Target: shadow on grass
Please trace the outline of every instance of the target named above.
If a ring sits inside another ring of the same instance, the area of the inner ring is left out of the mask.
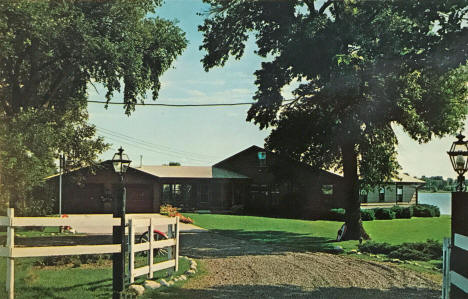
[[[237,256],[249,254],[259,255],[274,254],[278,254],[286,252],[308,252],[312,251],[333,252],[333,248],[335,244],[334,240],[322,237],[316,237],[305,234],[277,231],[255,231],[233,230],[210,230],[210,232],[193,232],[181,233],[181,247],[182,253],[196,258],[211,257],[222,257]]]
[[[73,297],[80,298],[109,298],[112,294],[112,279],[104,279],[102,280],[83,283],[79,283],[67,286],[56,287],[52,286],[38,286],[36,285],[24,287],[20,286],[16,286],[15,294],[15,298],[69,298]]]
[[[291,285],[279,285],[275,286],[269,285],[227,285],[208,289],[195,289],[171,288],[161,291],[147,292],[143,298],[241,298],[322,298],[326,299],[337,298],[354,298],[373,299],[377,298],[381,299],[410,298],[439,298],[440,294],[438,290],[414,288],[392,288],[387,290],[356,288],[348,288],[326,287],[309,290],[305,290],[297,286]]]

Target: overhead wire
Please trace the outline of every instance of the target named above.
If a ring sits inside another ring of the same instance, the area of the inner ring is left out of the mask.
[[[193,104],[179,104],[157,103],[136,103],[133,105],[140,106],[151,106],[174,107],[209,107],[232,106],[254,105],[257,102],[238,102],[236,103],[215,103]],[[91,100],[87,100],[88,103],[94,103],[110,105],[124,105],[127,103],[121,102],[111,102],[101,101]],[[282,102],[290,102],[295,100],[285,100]]]
[[[196,156],[193,158],[198,158],[202,160],[210,159],[214,158],[216,159],[221,157],[217,156],[196,153],[188,151],[178,150],[172,148],[164,145],[154,143],[121,133],[101,127],[97,126],[96,127],[99,132],[106,133],[113,135],[114,137],[123,138],[130,141],[138,143],[145,146],[153,148],[154,146],[158,150],[162,152],[168,152],[174,154],[180,155],[182,156],[189,155]]]
[[[185,156],[176,155],[168,153],[166,153],[158,151],[152,149],[139,144],[136,144],[130,141],[123,140],[117,137],[114,137],[110,135],[106,136],[103,137],[105,137],[116,142],[121,143],[128,145],[137,147],[142,149],[146,151],[155,153],[159,155],[163,155],[175,157],[178,159],[183,159],[187,160],[192,161],[198,164],[206,164],[210,161],[204,160],[202,160]],[[105,136],[108,133],[104,133]]]

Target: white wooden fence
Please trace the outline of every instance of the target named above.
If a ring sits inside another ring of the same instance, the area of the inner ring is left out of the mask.
[[[466,297],[468,294],[468,278],[457,272],[452,269],[453,263],[452,259],[454,258],[453,251],[457,248],[461,249],[458,254],[455,258],[459,258],[454,262],[462,263],[462,266],[468,262],[468,237],[460,234],[454,233],[454,241],[452,245],[451,239],[447,238],[444,239],[443,250],[443,278],[442,299],[447,299],[452,297],[450,293],[452,285],[454,285],[464,292]]]
[[[153,273],[160,270],[174,267],[174,271],[178,271],[179,248],[179,217],[163,219],[159,218],[135,219],[130,219],[129,222],[129,271],[130,283],[133,283],[135,277],[147,274],[149,278],[153,278]],[[155,225],[164,225],[168,224],[168,239],[164,240],[155,241],[153,232]],[[149,242],[135,244],[135,232],[137,227],[148,227]],[[164,247],[169,247],[168,254],[168,260],[154,264],[154,249],[166,248]],[[148,251],[148,259],[147,265],[139,268],[135,268],[135,253],[142,251]]]
[[[14,299],[14,258],[33,257],[58,256],[70,255],[103,254],[117,253],[121,252],[121,244],[87,245],[61,246],[27,247],[15,247],[15,227],[33,226],[38,227],[67,226],[73,227],[78,225],[87,226],[120,226],[120,218],[97,219],[90,215],[83,217],[58,218],[56,217],[14,217],[14,209],[8,209],[7,216],[0,216],[0,226],[7,226],[7,237],[6,246],[0,246],[0,257],[7,257],[6,290],[10,299]],[[173,268],[177,271],[178,267],[179,235],[179,217],[172,218],[150,217],[143,219],[129,219],[130,255],[130,281],[133,282],[134,277],[146,274],[152,279],[153,272],[164,269]],[[148,226],[148,232],[153,232],[155,226],[168,225],[169,235],[169,239],[154,242],[153,233],[149,233],[150,241],[138,244],[135,243],[135,227]],[[169,260],[153,264],[153,250],[157,248],[163,248],[170,247],[169,254]],[[135,256],[135,252],[145,251],[149,251],[148,256],[148,266],[134,269]]]

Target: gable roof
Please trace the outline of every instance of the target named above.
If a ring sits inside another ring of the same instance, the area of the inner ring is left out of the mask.
[[[213,165],[213,167],[217,167],[222,164],[226,162],[234,159],[246,152],[249,151],[253,150],[260,151],[266,151],[265,149],[255,145],[253,145],[239,152],[235,153],[235,154],[224,159]]]
[[[158,165],[154,166],[148,165],[144,165],[141,167],[134,167],[130,166],[128,170],[136,171],[145,175],[149,175],[153,177],[162,178],[197,178],[239,179],[248,179],[248,177],[230,170],[209,166],[176,166]],[[68,172],[63,175],[69,175],[74,172],[87,169],[90,166],[86,166],[68,171]],[[109,161],[105,161],[100,164],[113,170]],[[54,174],[43,179],[46,180],[52,179],[57,177],[61,174]]]
[[[207,166],[144,166],[137,168],[131,168],[160,178],[220,178],[243,179],[247,179],[248,177],[238,173],[231,171],[215,167]]]
[[[391,181],[396,183],[399,182],[408,183],[425,184],[426,182],[422,180],[409,176],[411,175],[403,174],[398,174],[398,177],[392,178]]]
[[[289,157],[282,156],[277,153],[269,151],[263,148],[256,145],[253,145],[223,160],[215,164],[214,163],[214,167],[222,167],[223,164],[229,161],[233,160],[247,152],[253,151],[262,152],[266,152],[267,156],[272,155],[280,159],[288,162],[299,167],[301,167],[308,170],[308,171],[325,173],[328,175],[340,178],[342,178],[342,176],[332,172],[322,169],[315,168],[308,164],[300,161],[295,160]]]

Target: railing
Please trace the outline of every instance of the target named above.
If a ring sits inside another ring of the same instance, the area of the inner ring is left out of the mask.
[[[456,271],[455,266],[460,270],[460,265],[466,274],[466,268],[463,268],[468,260],[468,237],[460,234],[455,233],[453,244],[449,238],[444,238],[443,251],[443,278],[442,299],[451,298],[450,292],[451,294],[452,285],[457,287],[462,292],[464,292],[465,296],[468,294],[468,278]],[[453,296],[458,297],[454,295]]]
[[[158,218],[140,219],[129,219],[129,273],[130,283],[134,282],[135,277],[148,274],[148,278],[153,278],[153,273],[160,270],[174,267],[175,272],[178,270],[179,246],[179,217],[163,219]],[[149,242],[135,244],[135,232],[137,227],[148,227]],[[168,225],[168,239],[156,241],[154,239],[154,226],[157,225]],[[148,265],[139,268],[135,268],[135,253],[143,251],[148,251]],[[168,260],[154,264],[154,250],[157,249],[164,248],[169,246],[168,255]]]
[[[444,238],[443,243],[443,265],[442,263],[443,269],[443,276],[442,295],[441,299],[447,299],[449,298],[450,286],[450,266],[451,244],[451,239],[449,238]]]
[[[14,209],[7,209],[7,216],[0,216],[0,226],[7,226],[7,239],[6,246],[0,246],[0,257],[7,257],[6,290],[10,299],[14,299],[14,259],[16,258],[93,254],[108,254],[121,252],[121,244],[106,244],[62,246],[26,247],[15,247],[15,227],[34,227],[73,226],[82,225],[87,227],[94,226],[120,226],[120,218],[111,218],[105,219],[99,218],[99,222],[91,215],[84,215],[81,217],[60,218],[52,217],[14,217]],[[134,277],[147,274],[151,279],[154,271],[170,268],[174,268],[177,272],[178,262],[178,252],[179,244],[178,240],[179,232],[179,218],[156,218],[154,217],[146,219],[129,219],[130,253],[130,280],[133,282]],[[152,233],[148,233],[151,241],[139,244],[135,244],[135,227],[140,226],[148,226],[149,232],[153,232],[155,225],[168,225],[170,239],[159,241],[154,241]],[[148,266],[136,269],[134,269],[134,252],[149,250]],[[152,263],[153,251],[156,248],[162,248],[170,246],[169,255],[169,260],[155,264]]]

